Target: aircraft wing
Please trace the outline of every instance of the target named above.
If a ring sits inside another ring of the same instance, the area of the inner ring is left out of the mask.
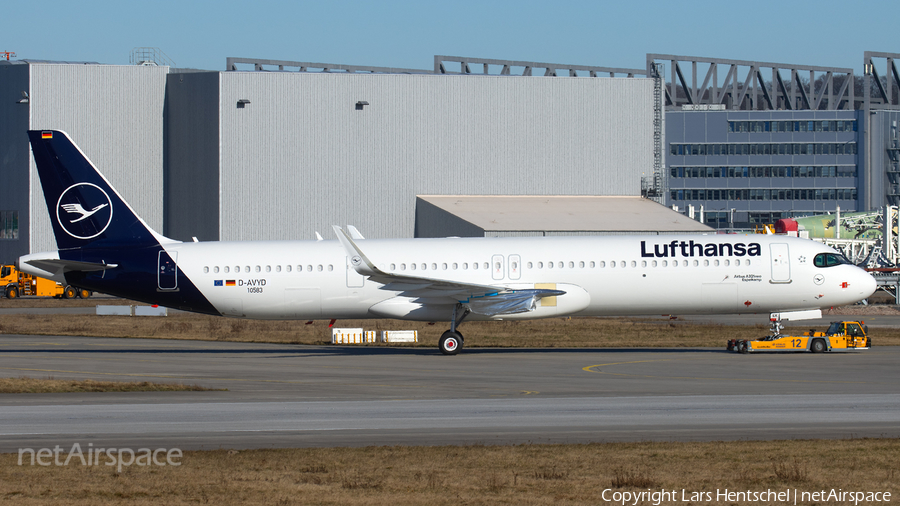
[[[495,315],[520,313],[534,310],[537,300],[544,297],[564,295],[565,291],[546,289],[513,289],[499,285],[484,285],[427,277],[403,275],[382,271],[371,262],[349,235],[340,227],[334,226],[335,233],[348,254],[351,264],[357,272],[375,282],[383,284],[382,289],[399,292],[398,296],[420,299],[425,303],[445,304],[450,303],[461,303],[475,313],[491,316]]]

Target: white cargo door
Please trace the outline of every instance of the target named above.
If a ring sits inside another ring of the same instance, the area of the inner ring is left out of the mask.
[[[516,280],[520,279],[521,275],[521,261],[519,255],[510,255],[508,258],[508,275],[510,280]]]
[[[771,264],[771,282],[776,283],[791,283],[791,277],[789,255],[789,248],[788,244],[782,243],[770,244]]]
[[[504,259],[504,255],[493,255],[491,264],[492,266],[492,278],[495,280],[501,280],[505,277]]]

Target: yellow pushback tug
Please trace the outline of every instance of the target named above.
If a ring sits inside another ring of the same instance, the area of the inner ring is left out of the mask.
[[[819,353],[827,351],[843,352],[870,349],[871,345],[866,326],[863,321],[840,321],[831,323],[827,331],[823,332],[818,332],[812,329],[799,336],[786,336],[777,332],[778,326],[773,327],[777,330],[772,335],[755,340],[746,340],[734,339],[728,341],[727,350],[743,353],[777,351],[801,351]]]

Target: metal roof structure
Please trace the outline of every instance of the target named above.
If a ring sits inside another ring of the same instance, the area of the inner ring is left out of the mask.
[[[451,216],[464,221],[471,226],[483,230],[484,235],[513,235],[538,232],[544,235],[571,234],[673,233],[677,232],[688,233],[711,232],[713,229],[651,200],[635,196],[544,196],[418,195],[417,216],[422,217],[426,213],[421,208],[430,205],[442,212],[429,214],[443,214],[445,220]],[[436,237],[423,229],[427,223],[417,223],[418,237]]]
[[[663,67],[657,62],[668,62],[670,66],[668,76],[670,80],[665,91],[666,107],[671,110],[680,109],[684,106],[703,108],[690,110],[709,110],[708,106],[723,106],[728,110],[846,110],[856,108],[856,99],[852,85],[853,69],[725,59],[650,53],[646,55],[648,75],[665,78]],[[690,85],[684,75],[682,63],[690,64]],[[704,80],[698,87],[698,80],[702,75]],[[771,80],[767,82],[765,72],[771,76]],[[725,78],[720,86],[719,78]],[[790,75],[781,75],[784,70]]]

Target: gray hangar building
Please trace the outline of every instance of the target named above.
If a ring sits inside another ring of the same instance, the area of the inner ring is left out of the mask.
[[[152,228],[163,230],[163,115],[167,66],[112,65],[21,60],[0,63],[0,201],[0,262],[12,262],[19,256],[33,252],[55,250],[56,245],[40,183],[28,141],[27,130],[57,129],[67,132],[114,186]]]
[[[313,239],[316,232],[333,239],[332,225],[354,225],[368,238],[432,236],[428,231],[416,231],[417,195],[641,195],[641,180],[654,170],[654,81],[645,78],[565,77],[518,75],[453,75],[430,71],[310,72],[303,63],[280,62],[279,71],[266,71],[258,64],[250,71],[169,73],[166,90],[166,181],[165,234],[177,239],[226,240]],[[298,66],[298,71],[283,70],[288,65]]]
[[[174,239],[225,240],[313,239],[316,232],[333,239],[332,225],[354,225],[368,238],[447,236],[453,221],[422,210],[435,226],[416,225],[419,195],[518,196],[638,196],[645,182],[661,169],[661,101],[653,80],[642,77],[644,70],[568,66],[536,63],[435,57],[434,71],[322,65],[316,70],[302,63],[254,64],[251,70],[239,70],[240,59],[229,59],[227,71],[199,71],[139,61],[137,66],[24,60],[0,63],[0,162],[4,181],[0,188],[0,262],[13,262],[19,255],[57,249],[26,133],[30,129],[65,130],[136,211],[153,228]],[[517,214],[517,206],[529,206],[526,200],[509,200],[497,213]],[[570,224],[579,233],[625,231],[623,225],[596,230]],[[446,72],[447,58],[459,65],[460,72]],[[584,216],[601,213],[603,208],[586,206]],[[470,73],[469,64],[485,68],[484,74]],[[514,233],[541,234],[544,230],[518,230]]]

